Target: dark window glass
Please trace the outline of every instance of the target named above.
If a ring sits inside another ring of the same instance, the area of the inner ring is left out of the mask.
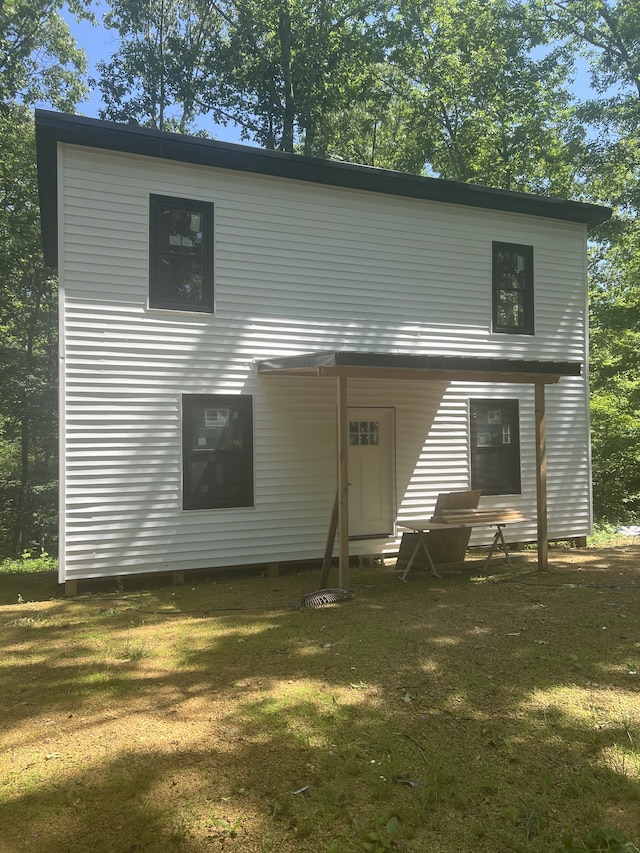
[[[213,312],[213,204],[151,195],[150,203],[150,307]]]
[[[185,509],[201,509],[231,507],[253,506],[253,449],[252,398],[248,396],[210,395],[184,395],[183,400],[183,464],[184,476],[183,505]]]
[[[470,400],[471,483],[471,488],[480,490],[484,495],[521,494],[519,422],[519,405],[517,400]]]
[[[533,262],[533,247],[506,243],[494,242],[492,274],[493,280],[493,332],[505,333],[534,334]]]

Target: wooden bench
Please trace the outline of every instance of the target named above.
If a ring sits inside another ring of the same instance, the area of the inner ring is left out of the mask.
[[[396,565],[396,569],[403,569],[402,580],[406,581],[410,571],[416,565],[420,552],[424,552],[427,565],[435,576],[439,576],[436,568],[437,564],[463,562],[473,527],[495,528],[494,538],[484,565],[488,563],[498,545],[504,552],[510,566],[510,559],[503,533],[503,527],[508,524],[521,522],[526,519],[515,509],[478,509],[477,504],[480,497],[480,491],[441,494],[438,498],[433,515],[429,518],[410,519],[400,522],[400,526],[412,531],[403,535]]]

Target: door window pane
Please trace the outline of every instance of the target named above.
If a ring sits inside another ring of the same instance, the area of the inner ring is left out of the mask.
[[[358,445],[363,446],[377,446],[379,443],[379,421],[350,421],[349,426],[349,441],[352,446]]]

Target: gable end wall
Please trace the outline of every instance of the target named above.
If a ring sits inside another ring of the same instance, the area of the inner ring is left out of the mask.
[[[61,392],[66,424],[61,438],[64,480],[61,508],[65,529],[63,579],[115,574],[315,558],[322,555],[335,489],[335,381],[256,376],[255,359],[333,349],[585,361],[585,225],[373,194],[66,146],[60,156],[60,206]],[[535,468],[532,389],[528,387],[378,381],[350,381],[350,405],[394,407],[396,416],[398,518],[430,512],[438,492],[469,487],[467,407],[469,397],[520,397],[524,494],[510,498],[483,498],[483,505],[515,505],[528,517],[535,519]],[[184,512],[181,507],[180,395],[190,393],[241,393],[254,395],[255,508]],[[148,201],[151,193],[214,201],[216,315],[148,309]],[[578,376],[547,389],[549,465],[549,537],[586,535],[590,524],[587,382]],[[536,336],[491,335],[491,240],[533,244],[535,260]],[[535,521],[520,532],[522,538],[535,538]],[[392,551],[391,541],[374,544]]]

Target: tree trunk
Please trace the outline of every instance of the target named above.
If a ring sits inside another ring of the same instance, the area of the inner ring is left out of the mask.
[[[280,150],[293,153],[294,147],[295,102],[291,63],[291,20],[288,0],[283,0],[279,16],[279,37],[281,49],[281,60],[284,84],[284,96],[283,129]]]

